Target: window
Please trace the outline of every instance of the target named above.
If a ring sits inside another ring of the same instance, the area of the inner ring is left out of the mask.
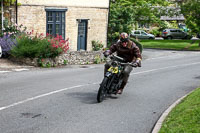
[[[177,30],[170,30],[170,32],[177,32]]]
[[[141,34],[144,35],[148,35],[146,33],[142,31]]]
[[[134,34],[140,34],[140,31],[135,31]]]
[[[47,21],[45,22],[47,22],[46,27],[46,32],[49,34],[54,35],[52,36],[61,35],[64,40],[65,38],[65,13],[67,9],[46,9],[46,17]]]

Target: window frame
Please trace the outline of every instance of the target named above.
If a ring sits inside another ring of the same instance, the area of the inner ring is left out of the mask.
[[[56,32],[56,25],[60,24],[59,25],[59,32],[58,34],[61,35],[62,35],[63,39],[65,39],[65,35],[66,21],[66,11],[68,10],[67,8],[63,9],[57,9],[47,8],[46,10],[45,8],[46,14],[46,34],[48,33],[49,27],[47,27],[51,24],[53,25],[52,28],[52,35],[55,36],[57,35]],[[52,13],[52,21],[48,21],[48,13]],[[58,12],[60,21],[56,21],[57,17],[58,16],[56,16]],[[63,20],[64,18],[64,22]],[[64,29],[64,33],[63,31]]]

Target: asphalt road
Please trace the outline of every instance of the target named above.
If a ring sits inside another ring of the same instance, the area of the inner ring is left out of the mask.
[[[160,116],[169,106],[179,98],[191,91],[200,85],[200,52],[184,52],[153,50],[145,50],[143,53],[144,59],[142,64],[142,68],[135,68],[131,74],[128,85],[127,85],[123,94],[108,98],[100,104],[96,102],[96,97],[99,85],[103,77],[103,65],[95,65],[69,68],[35,69],[28,71],[5,73],[0,73],[0,133],[149,133]]]

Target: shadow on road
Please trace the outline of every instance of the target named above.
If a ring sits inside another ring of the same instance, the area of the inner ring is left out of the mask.
[[[95,92],[69,92],[71,93],[66,93],[67,96],[77,99],[82,103],[89,104],[97,104],[96,95],[98,94]]]
[[[97,99],[97,91],[93,91],[95,92],[74,92],[66,93],[67,96],[77,99],[82,103],[87,104],[98,104]],[[109,95],[105,100],[113,99],[117,99],[118,97],[115,95]]]

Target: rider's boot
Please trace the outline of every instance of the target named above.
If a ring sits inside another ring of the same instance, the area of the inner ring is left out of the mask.
[[[122,82],[121,88],[117,91],[117,94],[122,94],[124,88],[126,84],[125,82]]]

